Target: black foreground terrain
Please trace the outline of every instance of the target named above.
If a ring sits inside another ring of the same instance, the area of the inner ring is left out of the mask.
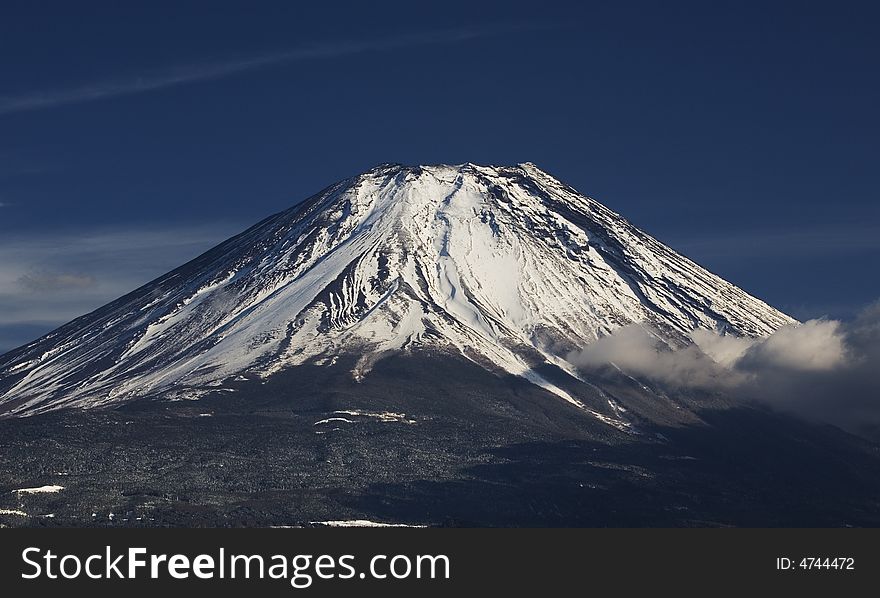
[[[637,432],[620,431],[548,393],[514,377],[497,377],[465,361],[403,357],[383,360],[361,384],[325,367],[302,367],[263,384],[243,381],[235,392],[221,391],[199,401],[140,401],[112,411],[62,411],[28,418],[0,420],[0,526],[306,526],[328,521],[364,519],[379,522],[437,526],[873,526],[880,524],[880,448],[830,427],[819,427],[755,408],[711,403],[704,409],[683,400],[681,421],[652,420],[645,400],[616,387],[616,397],[628,408]],[[63,485],[60,492],[25,494],[16,489]]]

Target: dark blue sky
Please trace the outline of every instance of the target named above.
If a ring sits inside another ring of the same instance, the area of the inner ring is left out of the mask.
[[[222,238],[296,202],[332,182],[382,163],[509,163],[532,161],[709,268],[796,317],[845,316],[880,295],[880,136],[880,47],[877,10],[870,3],[734,2],[493,3],[489,2],[380,3],[220,2],[5,2],[0,14],[0,352],[171,268]]]

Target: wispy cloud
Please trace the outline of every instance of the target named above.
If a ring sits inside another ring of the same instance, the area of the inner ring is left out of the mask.
[[[697,256],[704,259],[740,259],[747,257],[801,258],[818,255],[841,255],[880,250],[880,226],[872,223],[830,223],[820,228],[801,228],[785,230],[756,230],[706,236],[684,236],[665,240],[670,246],[688,256]]]
[[[217,223],[161,229],[134,228],[111,231],[84,231],[74,234],[48,232],[44,235],[3,235],[0,239],[0,353],[30,341],[64,323],[121,296],[195,257],[240,229],[240,225]]]
[[[86,289],[96,286],[98,280],[93,276],[88,274],[41,271],[35,271],[20,276],[18,280],[19,284],[25,289],[34,292],[41,292]]]
[[[508,23],[469,28],[436,30],[371,40],[340,40],[306,45],[279,52],[251,56],[218,62],[173,66],[132,77],[94,82],[76,87],[4,96],[0,96],[0,115],[50,108],[56,106],[93,101],[135,94],[202,81],[218,79],[253,70],[304,61],[326,59],[370,52],[386,51],[420,46],[445,45],[481,38],[548,28],[549,24],[524,24]]]

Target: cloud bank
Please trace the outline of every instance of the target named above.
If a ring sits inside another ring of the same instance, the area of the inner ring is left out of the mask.
[[[864,309],[854,321],[811,320],[799,325],[786,326],[766,338],[754,340],[721,335],[701,329],[692,333],[693,344],[679,349],[671,349],[650,332],[636,326],[625,327],[568,356],[572,363],[585,370],[592,370],[612,364],[631,376],[648,378],[673,388],[697,388],[722,392],[741,399],[760,402],[776,409],[797,414],[813,421],[829,423],[853,432],[880,439],[880,300]]]
[[[101,230],[21,236],[6,235],[0,238],[0,354],[33,340],[58,326],[95,309],[127,293],[191,259],[237,232],[242,227],[233,223],[182,225],[171,229],[132,228],[112,231]]]

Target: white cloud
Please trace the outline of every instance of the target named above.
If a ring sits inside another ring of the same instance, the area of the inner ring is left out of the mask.
[[[783,327],[765,339],[748,348],[734,364],[736,367],[747,369],[771,367],[811,371],[830,370],[845,363],[846,353],[840,322],[832,320],[812,320],[800,325]]]
[[[733,367],[756,342],[752,339],[721,335],[709,330],[698,329],[691,332],[691,337],[700,349],[716,363],[727,368]]]
[[[624,327],[569,355],[568,360],[576,366],[588,369],[600,368],[609,364],[620,369],[629,374],[651,378],[675,386],[713,387],[722,384],[727,384],[724,380],[729,374],[695,345],[673,350],[662,341],[639,326],[633,325]]]
[[[880,438],[880,301],[867,308],[854,321],[816,320],[784,327],[764,339],[745,339],[719,335],[710,331],[693,331],[694,345],[674,350],[637,326],[625,327],[569,355],[571,363],[585,370],[597,370],[612,364],[632,376],[648,378],[671,387],[703,388],[724,393],[733,398],[761,403],[817,421],[826,422],[875,438]]]

